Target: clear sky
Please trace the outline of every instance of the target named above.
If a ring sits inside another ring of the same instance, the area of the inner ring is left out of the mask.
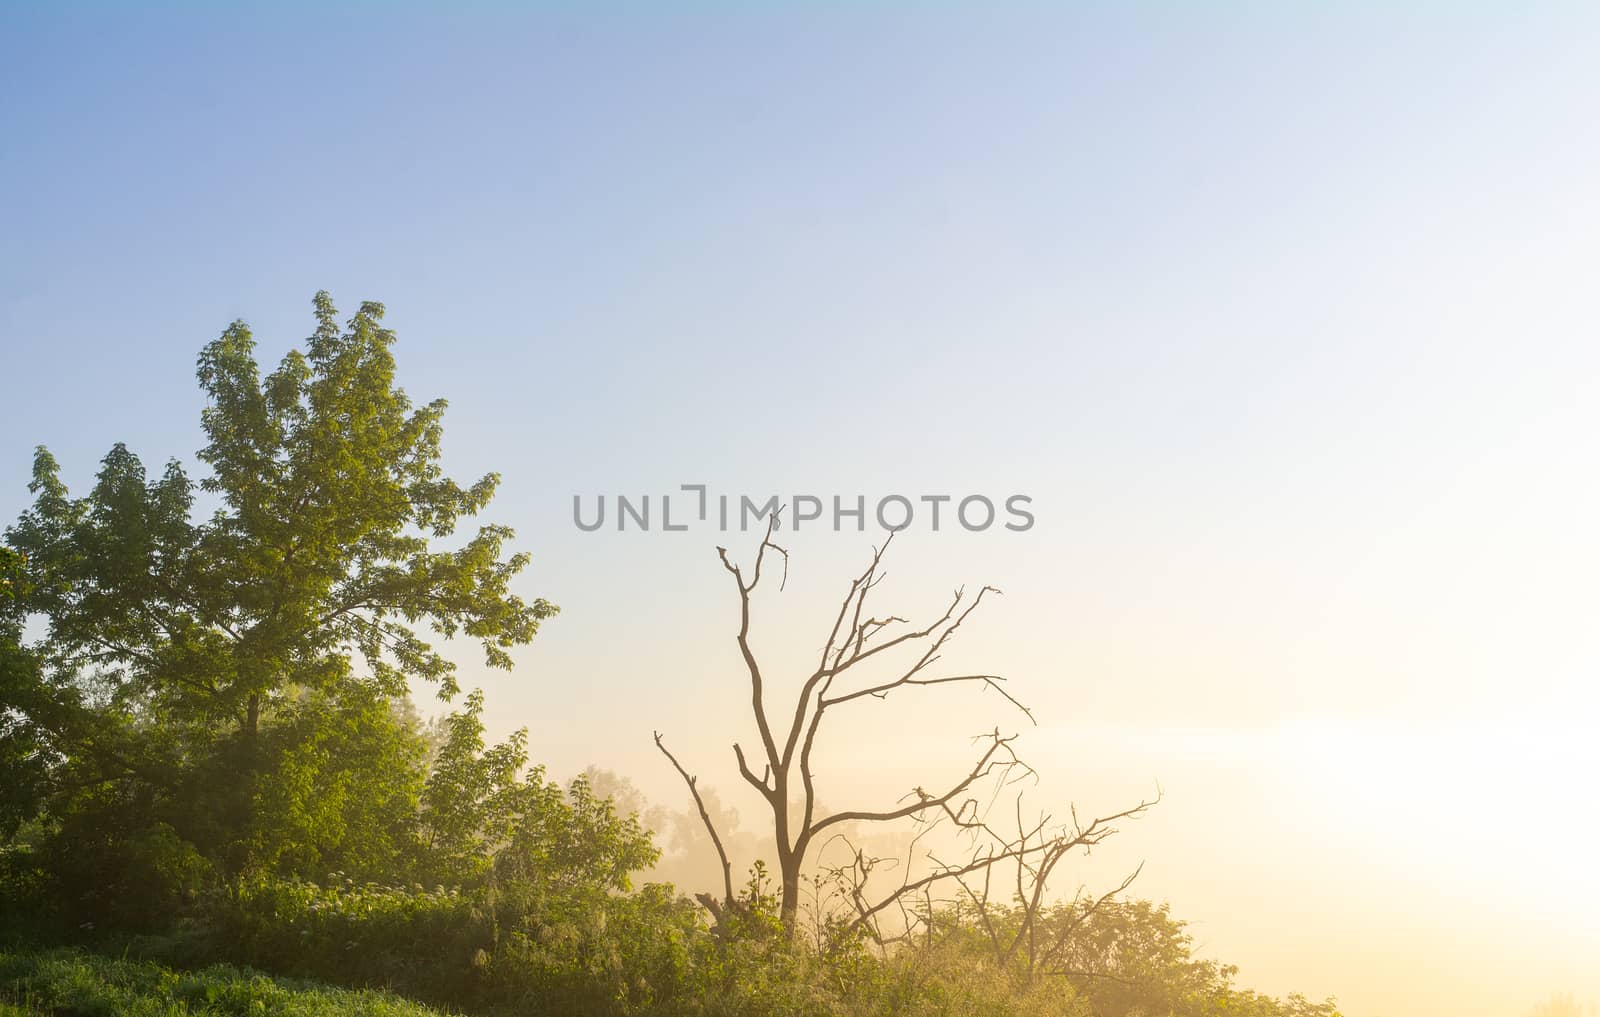
[[[522,588],[564,606],[511,676],[481,674],[496,733],[522,725],[556,773],[608,765],[678,805],[648,733],[666,729],[708,782],[735,791],[727,745],[740,718],[726,583],[711,546],[739,535],[578,532],[571,496],[669,491],[689,482],[732,493],[1031,495],[1038,524],[1026,533],[907,532],[884,605],[926,610],[958,582],[997,584],[1007,593],[962,639],[961,659],[1003,670],[1041,716],[1028,753],[1050,774],[1042,794],[1105,807],[1162,782],[1168,800],[1082,873],[1093,881],[1144,858],[1141,892],[1169,899],[1213,955],[1241,964],[1247,985],[1339,996],[1352,1017],[1519,1015],[1554,990],[1600,999],[1600,878],[1595,871],[1599,541],[1600,9],[1530,5],[1000,4],[934,5],[613,4],[590,7],[308,5],[0,6],[0,516],[21,510],[32,446],[47,442],[80,488],[113,440],[157,462],[200,446],[194,355],[231,320],[249,319],[270,358],[309,333],[312,292],[388,304],[404,383],[417,398],[448,397],[447,456],[457,474],[504,473],[494,512],[536,557]],[[914,729],[872,718],[834,744],[833,797],[898,793],[948,762],[941,737],[1009,719],[981,696]],[[794,534],[791,589],[761,604],[775,661],[819,643],[818,609],[860,561],[870,534]]]

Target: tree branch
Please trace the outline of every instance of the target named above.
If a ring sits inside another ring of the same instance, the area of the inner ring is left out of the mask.
[[[665,746],[662,733],[653,731],[656,746],[669,760],[688,786],[703,823],[711,838],[719,858],[724,880],[724,903],[731,908],[734,900],[734,893],[731,878],[731,865],[726,851],[697,787],[697,778],[690,775],[671,752]]]

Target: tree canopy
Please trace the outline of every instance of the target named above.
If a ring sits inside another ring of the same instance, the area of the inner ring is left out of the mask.
[[[225,856],[230,869],[259,859],[266,849],[248,816],[268,806],[290,819],[284,789],[314,768],[318,787],[341,786],[326,769],[341,751],[401,752],[395,744],[374,744],[368,724],[362,744],[327,733],[360,713],[380,715],[416,681],[434,684],[445,699],[459,691],[455,665],[438,643],[458,636],[478,641],[490,667],[509,668],[511,648],[529,642],[557,608],[541,598],[528,602],[510,589],[529,555],[506,552],[513,531],[490,523],[453,542],[458,525],[490,504],[500,478],[492,472],[465,486],[446,476],[440,463],[444,399],[416,406],[395,381],[394,333],[382,326],[383,305],[367,302],[342,327],[329,295],[316,295],[314,333],[263,377],[250,328],[237,321],[200,352],[197,375],[206,399],[201,421],[207,441],[198,458],[210,470],[196,483],[176,459],[154,474],[120,442],[105,456],[89,494],[71,497],[49,450],[37,449],[30,488],[35,500],[6,536],[26,562],[26,610],[44,618],[48,635],[38,643],[37,687],[20,691],[35,708],[24,712],[46,791],[69,791],[110,779],[139,779],[160,798],[192,785],[218,800],[205,822],[220,822],[218,809],[240,817]],[[276,756],[262,751],[263,726],[275,720]],[[277,777],[266,794],[258,781],[269,770]]]

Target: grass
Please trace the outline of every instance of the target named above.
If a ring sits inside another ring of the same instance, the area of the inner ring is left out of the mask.
[[[443,1017],[444,1013],[380,991],[336,989],[309,982],[274,978],[250,970],[219,965],[192,972],[178,972],[150,963],[115,959],[63,949],[34,952],[0,952],[0,1017],[155,1017],[284,1015],[288,1017]]]

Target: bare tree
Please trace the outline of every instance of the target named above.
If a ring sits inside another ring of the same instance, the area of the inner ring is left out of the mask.
[[[1032,713],[1003,687],[1004,677],[986,673],[939,674],[934,669],[948,643],[987,596],[1000,593],[987,585],[972,596],[957,588],[943,614],[921,626],[895,615],[876,616],[868,608],[869,595],[884,577],[882,563],[893,534],[874,550],[866,569],[851,581],[815,666],[802,683],[793,704],[775,725],[767,704],[766,675],[750,643],[752,595],[769,569],[769,554],[781,558],[786,579],[789,552],[773,541],[779,517],[773,512],[748,574],[719,546],[719,559],[735,583],[740,610],[736,641],[748,675],[752,715],[760,738],[757,773],[740,743],[732,746],[739,774],[770,806],[780,888],[779,905],[782,926],[793,933],[801,898],[802,873],[810,851],[855,824],[885,824],[903,820],[919,825],[913,848],[928,830],[941,826],[968,834],[969,853],[957,861],[943,862],[928,854],[925,868],[907,863],[896,885],[882,890],[870,878],[878,861],[855,849],[851,863],[830,872],[849,900],[848,927],[884,936],[879,917],[929,895],[934,884],[970,877],[1005,863],[1032,862],[1048,869],[1073,848],[1090,846],[1110,831],[1109,821],[1142,813],[1149,801],[1075,831],[1045,832],[1045,824],[1021,838],[996,837],[984,818],[996,792],[1033,772],[1012,749],[1016,734],[1003,735],[998,728],[976,739],[972,764],[934,791],[918,785],[890,808],[829,811],[820,808],[812,758],[818,734],[830,712],[871,697],[881,700],[904,688],[973,685],[994,690],[1032,723]],[[688,785],[722,860],[724,901],[700,898],[718,919],[735,902],[731,874],[722,842],[696,788],[696,781],[672,754],[658,732],[655,742]],[[855,669],[871,660],[885,667],[896,650],[901,662],[877,679],[862,680]]]

